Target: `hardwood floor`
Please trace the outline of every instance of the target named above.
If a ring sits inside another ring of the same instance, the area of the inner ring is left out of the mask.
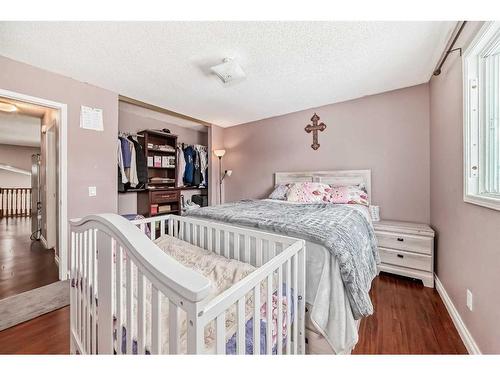
[[[439,295],[435,289],[425,287],[419,282],[405,278],[382,273],[372,284],[371,294],[375,312],[372,316],[362,320],[360,327],[360,339],[353,354],[467,354],[467,351]]]
[[[54,260],[54,252],[45,249],[39,241],[30,241],[31,227],[31,218],[19,218],[4,218],[0,219],[0,299],[4,298],[58,281],[58,268]]]
[[[69,306],[41,316],[29,321],[20,324],[0,332],[0,354],[69,354],[70,348],[70,333],[69,329],[70,319]]]
[[[423,287],[421,283],[400,277],[382,274],[374,282],[372,289],[372,298],[375,309],[375,314],[363,320],[360,327],[360,341],[352,354],[466,354],[467,352],[437,292],[433,289]],[[0,332],[0,353],[52,353],[65,354],[69,353],[69,306],[30,321]]]

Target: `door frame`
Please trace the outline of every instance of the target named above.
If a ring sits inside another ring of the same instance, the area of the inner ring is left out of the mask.
[[[68,277],[68,222],[67,173],[67,133],[68,127],[67,104],[57,102],[23,94],[8,90],[0,89],[0,97],[4,97],[50,108],[59,111],[59,119],[60,121],[57,141],[59,146],[58,158],[59,156],[58,184],[59,202],[58,206],[59,228],[58,234],[59,252],[59,280],[66,280]]]

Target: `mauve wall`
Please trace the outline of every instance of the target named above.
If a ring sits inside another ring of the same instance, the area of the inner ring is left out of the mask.
[[[371,169],[373,202],[380,206],[382,218],[428,222],[430,218],[429,196],[429,89],[427,83],[416,86],[298,112],[224,129],[224,143],[227,153],[224,159],[224,169],[233,169],[233,174],[226,182],[226,201],[232,201],[245,198],[263,198],[269,194],[273,186],[273,172],[280,171]],[[311,148],[312,136],[303,131],[315,111],[328,126],[324,132],[319,133],[320,148],[316,151]]]
[[[118,129],[118,95],[112,92],[53,73],[0,56],[0,88],[67,104],[68,112],[68,214],[69,218],[79,217],[92,213],[117,212],[116,136]],[[79,128],[80,110],[81,105],[104,109],[104,132],[98,132]],[[97,186],[97,197],[88,197],[88,186]]]
[[[40,148],[21,146],[0,144],[0,164],[4,164],[31,172],[31,155],[40,153]],[[31,176],[0,169],[0,187],[31,187]]]
[[[450,55],[440,76],[432,78],[430,84],[431,116],[431,223],[437,233],[437,274],[466,325],[483,353],[500,353],[500,212],[464,202],[463,197],[463,104],[462,65],[460,56],[456,53]],[[465,47],[481,24],[473,22],[467,25],[457,45]],[[473,292],[473,312],[469,311],[466,305],[466,288]]]

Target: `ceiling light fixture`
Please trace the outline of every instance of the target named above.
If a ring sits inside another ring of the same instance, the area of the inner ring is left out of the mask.
[[[9,112],[15,112],[17,111],[17,107],[15,105],[8,103],[0,102],[0,111]]]
[[[240,65],[231,58],[224,58],[223,63],[210,67],[211,71],[215,73],[222,81],[225,85],[226,84],[233,81],[245,79],[246,75]]]

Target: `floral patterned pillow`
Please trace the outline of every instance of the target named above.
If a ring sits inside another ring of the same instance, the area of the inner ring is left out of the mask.
[[[271,194],[269,195],[269,199],[282,200],[286,200],[287,198],[287,194],[290,188],[291,184],[280,184],[275,186],[275,188]]]
[[[305,203],[320,203],[325,201],[324,197],[328,195],[332,188],[328,185],[323,183],[313,182],[294,183],[290,188],[287,195],[287,201]]]
[[[368,195],[366,190],[363,185],[353,185],[349,186],[331,186],[331,189],[328,193],[324,198],[325,202],[340,204],[359,204],[369,206]]]

